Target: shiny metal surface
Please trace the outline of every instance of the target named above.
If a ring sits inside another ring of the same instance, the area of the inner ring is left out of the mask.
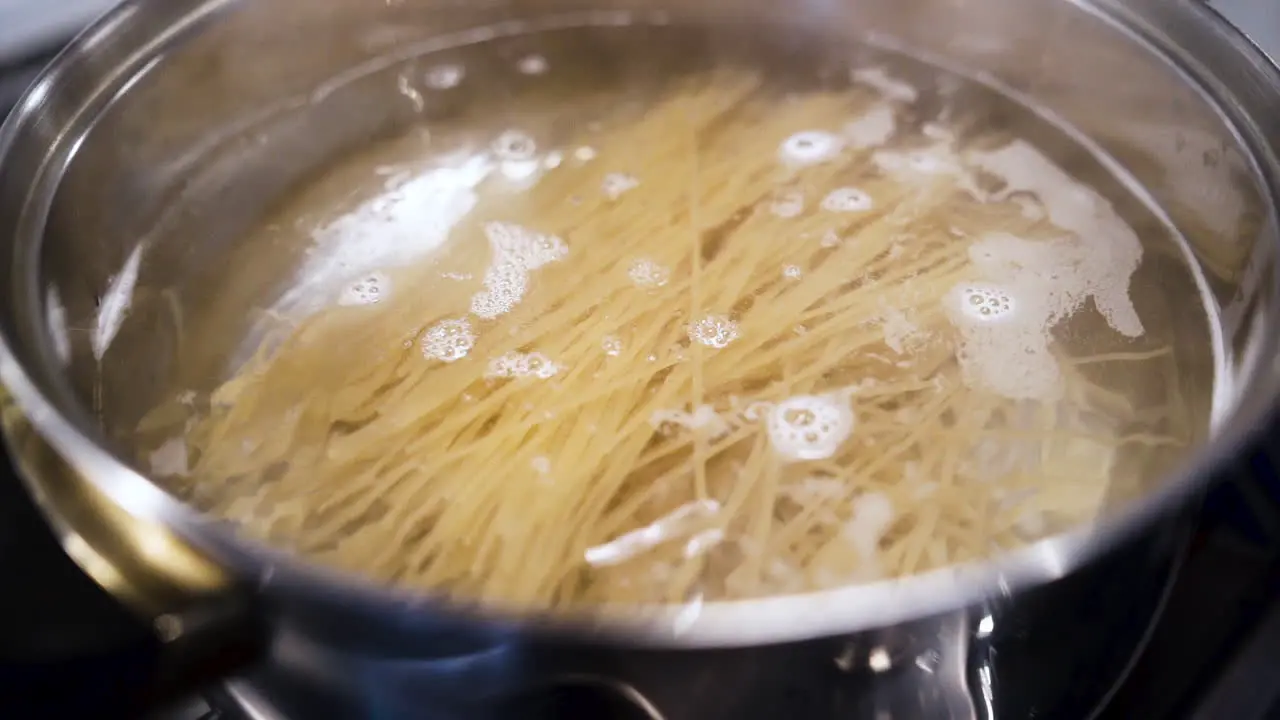
[[[1280,117],[1280,85],[1275,68],[1240,35],[1196,1],[951,0],[846,2],[810,0],[784,6],[762,0],[718,0],[697,5],[659,0],[512,0],[474,4],[435,0],[291,2],[287,0],[135,0],[125,3],[72,46],[27,96],[0,136],[0,275],[10,297],[0,312],[0,377],[33,432],[18,438],[23,453],[31,436],[48,445],[77,479],[63,482],[29,462],[27,480],[73,550],[104,585],[117,586],[113,577],[151,578],[136,587],[197,588],[206,593],[247,584],[273,612],[313,634],[338,616],[362,632],[348,644],[421,637],[470,623],[483,637],[504,638],[517,619],[495,624],[477,614],[447,612],[429,598],[388,591],[307,565],[239,538],[182,505],[117,458],[88,401],[124,420],[137,417],[159,390],[166,370],[162,343],[172,341],[157,294],[139,300],[118,341],[148,348],[146,357],[116,358],[97,374],[81,328],[72,341],[78,349],[64,372],[45,323],[47,287],[56,286],[70,318],[90,317],[103,290],[138,242],[149,244],[143,283],[158,276],[197,302],[209,270],[235,263],[234,238],[264,205],[324,160],[405,119],[400,110],[367,105],[362,75],[449,42],[472,42],[513,29],[513,17],[565,24],[676,21],[687,15],[754,19],[875,39],[997,83],[1057,115],[1131,170],[1189,240],[1222,312],[1220,330],[1232,352],[1222,387],[1202,395],[1222,413],[1217,436],[1143,501],[1095,529],[1057,537],[985,564],[958,567],[901,580],[777,599],[709,604],[696,614],[669,609],[589,620],[592,629],[641,647],[707,647],[751,645],[889,628],[1062,578],[1195,495],[1218,463],[1236,450],[1275,408],[1280,381],[1276,358],[1276,195],[1280,179],[1273,119]],[[170,601],[124,592],[145,613]]]

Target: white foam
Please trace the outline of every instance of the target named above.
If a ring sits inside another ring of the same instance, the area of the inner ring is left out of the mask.
[[[896,115],[892,106],[884,104],[873,107],[856,120],[844,125],[843,134],[851,146],[860,149],[880,147],[890,140],[896,131]]]
[[[670,277],[670,269],[647,258],[640,258],[633,261],[628,270],[628,276],[635,285],[646,288],[653,288],[665,286],[668,282]]]
[[[373,272],[355,281],[342,290],[337,301],[340,306],[359,306],[377,304],[390,294],[392,287],[392,282],[388,276],[380,272]]]
[[[845,213],[864,212],[870,209],[875,205],[871,196],[858,188],[848,187],[834,189],[824,197],[821,206],[824,210],[831,212]]]
[[[739,329],[737,324],[728,318],[720,315],[709,314],[689,324],[687,331],[688,337],[693,341],[712,348],[721,349],[726,347],[739,337]]]
[[[602,184],[602,191],[609,200],[616,200],[624,194],[640,186],[640,181],[635,177],[621,173],[609,173],[604,178]]]
[[[602,338],[601,346],[605,353],[610,356],[618,356],[621,352],[623,348],[623,343],[620,337],[609,335]]]
[[[803,273],[802,269],[798,265],[791,264],[784,266],[782,274],[783,274],[784,278],[791,279],[798,279],[802,277]]]
[[[485,377],[489,379],[520,378],[527,378],[548,379],[555,376],[560,370],[559,366],[544,354],[538,352],[528,353],[522,353],[512,351],[491,360],[486,371]]]
[[[952,289],[945,302],[948,317],[961,333],[962,339],[958,355],[966,382],[972,386],[983,387],[1008,398],[1052,400],[1061,396],[1061,372],[1057,360],[1050,351],[1050,325],[1046,323],[1048,313],[1043,303],[1041,291],[1033,282],[1012,287],[989,284],[961,284]]]
[[[832,457],[853,432],[856,422],[855,416],[844,397],[838,394],[793,396],[774,406],[769,413],[766,422],[769,436],[775,451],[789,460],[798,461],[820,460]]]
[[[850,77],[853,82],[873,88],[889,99],[897,102],[912,103],[918,99],[919,91],[910,83],[891,77],[885,69],[880,67],[855,69],[850,72]]]
[[[372,272],[414,264],[444,245],[456,224],[474,208],[477,198],[475,189],[495,168],[482,156],[460,153],[441,159],[441,165],[387,188],[386,192],[368,200],[352,211],[316,229],[312,235],[314,244],[289,291],[281,299],[274,310],[283,313],[308,313],[329,304],[344,285]]]
[[[1051,349],[1051,328],[1083,306],[1089,298],[1111,327],[1129,338],[1141,335],[1144,329],[1129,296],[1129,282],[1141,259],[1142,247],[1137,235],[1099,194],[1073,179],[1027,142],[1015,141],[997,150],[969,152],[967,161],[1004,181],[1005,187],[994,199],[1006,198],[1015,193],[1028,193],[1038,199],[1050,222],[1065,233],[1053,240],[1030,240],[999,232],[984,237],[969,247],[970,262],[991,285],[959,285],[947,296],[948,315],[962,333],[960,356],[966,380],[1014,399],[1055,399],[1061,395],[1061,371]]]
[[[512,223],[490,222],[483,227],[492,251],[492,259],[483,280],[486,289],[472,297],[471,312],[482,319],[492,319],[509,312],[523,299],[528,287],[529,273],[546,265],[563,259],[568,253],[568,246],[558,237],[536,232]]]
[[[799,132],[785,139],[779,147],[779,156],[781,161],[788,165],[800,167],[824,163],[836,158],[843,148],[844,141],[841,137],[828,132],[817,130],[809,130]]]
[[[455,362],[467,356],[474,345],[477,338],[468,320],[464,318],[443,320],[431,327],[423,336],[421,347],[424,357],[449,363]]]
[[[772,202],[770,206],[770,212],[777,217],[787,219],[799,216],[804,210],[804,195],[799,191],[788,191],[778,195]]]
[[[1036,252],[1037,244],[1001,242],[999,249],[989,248],[988,272],[993,271],[992,264],[1001,263],[1005,274],[1016,270],[998,256],[1002,252],[1019,253],[1018,260],[1044,280],[1052,282],[1055,294],[1053,322],[1075,310],[1089,296],[1112,328],[1130,338],[1143,334],[1143,326],[1129,295],[1130,280],[1141,260],[1143,249],[1136,232],[1126,224],[1106,199],[1064,172],[1031,144],[1018,140],[996,150],[969,152],[967,160],[1007,183],[1004,193],[1025,192],[1037,196],[1050,222],[1073,236],[1049,253]]]
[[[95,325],[91,334],[91,348],[95,359],[101,361],[123,324],[130,309],[139,275],[145,244],[140,243],[133,248],[120,271],[110,278],[107,288],[100,301]]]

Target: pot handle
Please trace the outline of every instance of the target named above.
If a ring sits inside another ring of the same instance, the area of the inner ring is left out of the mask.
[[[0,387],[0,411],[9,457],[0,454],[0,573],[6,580],[0,596],[0,717],[51,717],[76,716],[137,717],[188,696],[249,666],[266,653],[267,627],[255,592],[231,580],[218,566],[160,527],[145,525],[110,502],[56,453]],[[9,465],[26,481],[27,493]]]

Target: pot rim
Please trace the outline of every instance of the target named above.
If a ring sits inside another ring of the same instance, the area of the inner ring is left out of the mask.
[[[1272,414],[1279,385],[1276,368],[1255,364],[1242,380],[1261,389],[1235,402],[1221,431],[1195,451],[1160,489],[1109,518],[984,561],[952,566],[897,579],[769,598],[675,605],[605,606],[585,617],[548,617],[488,603],[479,606],[452,604],[420,591],[388,588],[356,575],[327,568],[233,533],[228,525],[197,512],[116,457],[55,406],[14,354],[12,337],[0,329],[0,380],[45,441],[112,501],[136,518],[159,523],[227,566],[259,591],[284,595],[319,591],[333,599],[393,614],[445,609],[478,620],[530,624],[557,631],[601,633],[637,646],[680,648],[743,646],[804,639],[887,626],[980,604],[985,600],[1061,578],[1188,500],[1253,439]],[[142,12],[151,0],[125,0],[66,48],[27,93],[0,130],[0,166],[13,149],[20,127],[32,122],[42,97],[58,91],[59,81],[81,50],[103,41]],[[1222,25],[1222,41],[1280,91],[1280,70],[1249,40],[1214,11],[1190,1],[1169,4],[1205,15],[1202,21]],[[1205,88],[1202,78],[1177,62],[1164,47],[1130,27],[1107,0],[1064,0],[1126,34],[1127,39],[1182,70],[1185,81]],[[1259,138],[1237,137],[1253,154],[1255,181],[1280,198],[1280,168],[1275,159],[1280,139],[1268,143],[1268,152],[1258,152]],[[219,11],[230,0],[188,0],[187,20]],[[1277,337],[1269,333],[1256,351],[1260,359],[1277,357]],[[171,26],[146,49],[153,52],[177,33]],[[1277,209],[1271,206],[1268,242],[1276,243]],[[75,527],[57,522],[64,544],[77,535]],[[40,480],[19,473],[37,495]]]

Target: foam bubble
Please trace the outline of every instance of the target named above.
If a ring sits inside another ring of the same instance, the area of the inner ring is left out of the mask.
[[[1030,193],[1038,199],[1052,224],[1073,236],[1060,242],[1027,244],[1004,241],[1002,252],[1019,252],[1023,259],[1033,259],[1032,267],[1053,288],[1053,320],[1060,319],[1091,297],[1095,306],[1113,329],[1129,337],[1139,337],[1145,330],[1129,295],[1130,281],[1140,262],[1143,250],[1139,238],[1106,199],[1070,176],[1028,142],[1017,140],[997,150],[969,152],[968,160],[981,169],[1005,181],[1004,196],[1014,193]],[[1018,271],[1009,265],[1003,274]]]
[[[508,312],[522,300],[527,291],[530,272],[562,259],[568,254],[568,248],[559,237],[538,233],[511,223],[491,222],[486,224],[484,229],[491,248],[493,259],[484,276],[485,290],[473,296],[471,306],[472,313],[484,319],[492,319]]]
[[[856,423],[854,414],[840,395],[804,395],[791,397],[774,406],[767,417],[768,434],[776,452],[790,460],[801,461],[820,460],[832,457],[853,432]]]
[[[583,163],[589,162],[597,157],[597,151],[593,148],[589,146],[579,146],[574,152],[574,158]]]
[[[795,217],[801,214],[804,209],[804,197],[802,193],[798,191],[788,191],[777,196],[772,202],[770,206],[770,213],[780,218],[787,219]]]
[[[668,282],[670,277],[670,269],[647,258],[639,258],[632,263],[628,271],[628,275],[632,282],[638,286],[648,288],[664,287]]]
[[[500,134],[492,143],[492,150],[500,159],[510,161],[528,161],[534,158],[537,150],[536,141],[526,133],[518,130],[507,130]]]
[[[688,337],[693,341],[709,347],[723,349],[739,337],[739,329],[736,323],[726,317],[718,315],[707,315],[687,326]]]
[[[547,60],[544,56],[536,54],[532,54],[524,57],[519,60],[516,65],[519,72],[526,75],[540,75],[545,73],[549,68],[549,64]]]
[[[1001,287],[990,285],[963,285],[957,288],[957,310],[971,322],[984,323],[996,323],[1008,320],[1016,310],[1014,299],[1008,291]]]
[[[438,90],[450,89],[459,85],[465,77],[465,67],[457,64],[445,64],[436,66],[426,72],[425,81],[428,87]]]
[[[948,317],[961,334],[959,357],[966,384],[982,387],[1012,399],[1056,400],[1062,394],[1061,370],[1050,348],[1051,310],[1045,301],[1044,288],[1034,281],[1025,281],[1016,285],[972,284],[956,285],[946,297],[945,307]]]
[[[829,132],[814,130],[808,130],[794,134],[783,141],[779,149],[780,159],[786,164],[796,166],[804,166],[824,163],[834,158],[842,151],[843,139]]]
[[[531,462],[531,467],[539,474],[544,476],[549,474],[551,470],[551,464],[550,459],[545,456],[537,456]]]
[[[624,347],[622,341],[618,336],[610,335],[603,338],[601,344],[603,351],[609,356],[618,356]]]
[[[390,278],[381,272],[373,272],[347,286],[340,294],[338,300],[339,306],[358,306],[376,304],[380,302],[391,292],[392,286]]]
[[[559,151],[553,151],[546,154],[543,164],[546,169],[554,169],[559,167],[563,162],[563,153]]]
[[[485,377],[489,379],[520,378],[529,378],[548,379],[556,375],[560,369],[558,365],[545,355],[537,352],[529,353],[523,353],[512,351],[491,360],[488,365]]]
[[[447,363],[455,362],[465,357],[474,346],[476,338],[469,321],[464,318],[443,320],[431,327],[423,336],[421,347],[424,357]]]
[[[824,234],[820,242],[821,247],[828,248],[834,248],[839,246],[842,242],[840,236],[833,230],[827,230]]]
[[[609,173],[604,178],[602,184],[602,192],[611,200],[615,200],[625,193],[640,186],[640,181],[636,178],[632,176],[620,173]]]
[[[821,205],[824,210],[843,213],[856,212],[863,212],[872,208],[874,203],[870,195],[860,189],[849,187],[834,189],[823,200]]]
[[[798,279],[802,277],[803,273],[802,269],[797,265],[791,264],[784,266],[782,275],[788,279]]]
[[[853,82],[873,88],[889,99],[897,102],[912,103],[916,101],[919,95],[918,90],[909,83],[891,77],[884,68],[874,67],[873,68],[855,69],[851,71],[850,78]]]

